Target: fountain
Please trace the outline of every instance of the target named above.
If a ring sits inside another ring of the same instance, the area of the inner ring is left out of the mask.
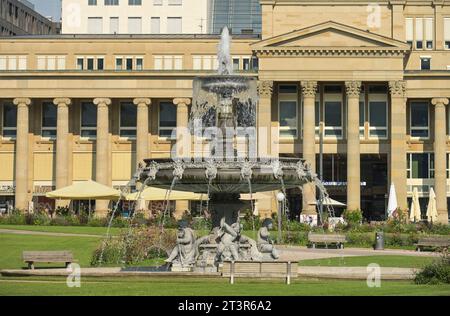
[[[208,157],[174,157],[170,159],[145,160],[146,165],[139,174],[139,181],[155,187],[170,190],[185,191],[208,194],[210,199],[209,206],[212,211],[213,230],[210,235],[197,239],[189,228],[181,227],[178,233],[178,243],[168,261],[176,271],[190,271],[208,268],[217,271],[218,266],[225,260],[257,260],[276,259],[277,255],[267,230],[273,225],[268,220],[258,233],[258,242],[241,234],[242,226],[239,222],[239,212],[243,207],[239,194],[283,190],[300,187],[306,183],[317,183],[317,177],[310,169],[307,163],[300,159],[258,157],[254,148],[244,155],[235,149],[238,129],[256,130],[257,82],[255,78],[233,75],[230,53],[230,35],[225,27],[221,37],[218,54],[219,67],[218,75],[194,78],[193,87],[193,101],[190,125],[192,130],[198,123],[209,125],[211,146]],[[250,133],[250,138],[255,137],[256,133]],[[254,138],[248,143],[256,143]]]

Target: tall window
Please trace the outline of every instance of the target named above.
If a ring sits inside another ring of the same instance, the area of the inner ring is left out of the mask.
[[[343,114],[342,107],[343,103],[342,86],[325,86],[324,91],[324,107],[325,113],[324,117],[325,127],[325,136],[330,137],[342,138],[343,134]]]
[[[407,153],[407,175],[408,179],[431,179],[435,177],[434,157],[434,153]]]
[[[279,115],[280,133],[280,137],[287,138],[298,138],[298,90],[296,85],[279,85]]]
[[[116,70],[123,70],[123,58],[121,57],[116,57]]]
[[[182,18],[180,17],[168,17],[167,20],[167,33],[170,34],[178,34],[182,33]]]
[[[140,17],[129,17],[128,20],[128,33],[131,34],[141,34],[142,32],[142,21]]]
[[[128,0],[128,4],[131,5],[142,5],[142,0]]]
[[[427,57],[423,57],[419,58],[421,59],[421,70],[430,70],[431,68],[431,57],[429,56],[425,56]]]
[[[159,136],[166,138],[171,138],[172,132],[176,129],[177,123],[177,119],[176,106],[171,102],[161,102],[159,108]]]
[[[17,120],[17,108],[13,103],[9,102],[3,104],[3,137],[8,138],[15,138],[16,136]]]
[[[152,17],[151,20],[151,33],[154,34],[159,34],[161,32],[160,29],[160,17]]]
[[[387,87],[378,85],[376,86],[369,86],[369,123],[370,125],[369,136],[373,138],[381,138],[386,139],[388,135],[388,112],[387,108],[388,102]]]
[[[423,49],[434,49],[434,19],[431,17],[422,18],[421,16],[417,18],[406,18],[405,22],[406,34],[406,41],[410,44],[414,43],[413,47],[420,50]]]
[[[88,17],[88,33],[93,34],[102,34],[103,32],[103,19],[100,17]]]
[[[81,124],[80,137],[86,138],[95,139],[97,134],[97,107],[91,102],[81,102]]]
[[[119,0],[104,0],[104,4],[107,5],[119,5]]]
[[[164,56],[160,55],[156,56],[155,54],[154,59],[154,69],[157,70],[182,70],[183,68],[183,56],[165,55]]]
[[[364,84],[361,88],[360,98],[359,103],[359,118],[360,134],[360,138],[364,138],[365,136],[365,93]]]
[[[321,106],[320,101],[320,93],[317,93],[315,99],[315,131],[316,137],[320,137],[320,124],[322,120]]]
[[[119,32],[119,18],[117,17],[110,17],[110,33],[113,34],[118,34]]]
[[[137,114],[137,107],[131,102],[124,102],[120,104],[120,136],[128,138],[136,138]]]
[[[411,137],[424,138],[429,138],[429,106],[428,102],[424,101],[414,101],[416,102],[411,102],[410,107],[410,119],[411,133]]]
[[[445,49],[450,49],[450,17],[446,17],[448,18],[444,18],[444,35]]]
[[[57,109],[56,105],[51,102],[44,102],[42,105],[42,137],[49,138],[55,138],[57,130],[56,131],[57,123]]]

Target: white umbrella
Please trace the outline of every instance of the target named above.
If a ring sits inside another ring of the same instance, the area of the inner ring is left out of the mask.
[[[419,200],[419,196],[417,187],[415,187],[413,191],[411,207],[410,208],[410,221],[413,222],[417,222],[421,220],[421,210]]]
[[[395,187],[394,183],[392,183],[390,189],[389,199],[388,204],[388,216],[391,217],[392,217],[393,213],[398,209],[398,205]]]
[[[327,197],[323,199],[323,205],[326,206],[331,206],[344,207],[347,205],[343,203],[330,198],[331,197]],[[320,204],[320,200],[315,202],[309,203],[309,205],[318,205]]]
[[[427,209],[427,213],[426,213],[428,221],[434,223],[437,221],[438,217],[437,209],[436,204],[436,196],[433,188],[431,188],[429,194],[429,201]]]

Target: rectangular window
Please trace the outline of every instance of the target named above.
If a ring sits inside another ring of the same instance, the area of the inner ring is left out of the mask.
[[[414,40],[414,19],[412,18],[406,18],[405,24],[406,32],[406,40],[408,44],[412,45]]]
[[[77,58],[77,70],[84,70],[84,58]]]
[[[80,136],[83,138],[95,139],[97,134],[97,107],[91,102],[81,102],[81,127]]]
[[[133,58],[126,58],[126,70],[133,70]]]
[[[140,17],[129,17],[128,20],[128,33],[131,34],[141,34],[142,32],[142,21]]]
[[[291,101],[279,101],[279,110],[280,136],[286,138],[298,138],[298,122],[297,103],[296,99]]]
[[[97,0],[89,0],[88,3],[89,6],[93,6],[97,5]]]
[[[444,18],[444,35],[445,49],[450,49],[450,17],[446,17],[448,18]]]
[[[5,56],[0,56],[0,70],[7,70],[7,57]]]
[[[6,138],[15,138],[16,136],[17,118],[17,108],[13,103],[9,102],[3,104],[3,137]]]
[[[143,58],[136,58],[136,70],[143,70]]]
[[[182,70],[183,68],[183,57],[181,56],[174,56],[174,70]]]
[[[232,59],[233,65],[233,70],[236,71],[240,70],[240,58],[234,58]]]
[[[25,56],[19,56],[18,59],[18,70],[26,70],[27,68],[27,57]]]
[[[162,70],[163,68],[163,57],[161,56],[154,56],[154,69],[157,70]]]
[[[102,34],[103,32],[103,19],[100,17],[88,17],[88,33],[93,34]]]
[[[119,32],[119,18],[117,17],[111,17],[110,20],[110,33],[113,34],[118,34]]]
[[[154,34],[160,34],[160,17],[152,17],[151,20],[151,33]]]
[[[421,59],[421,70],[430,70],[431,68],[431,57],[423,57],[419,58]]]
[[[322,117],[320,99],[320,94],[316,94],[315,103],[315,135],[320,138],[320,125]]]
[[[60,70],[65,70],[66,57],[64,56],[57,56],[57,69]]]
[[[120,137],[131,138],[136,138],[137,114],[137,106],[130,102],[124,102],[120,104]]]
[[[123,70],[123,61],[122,57],[116,57],[116,70]]]
[[[97,70],[104,70],[104,58],[97,58]]]
[[[202,56],[193,56],[193,69],[196,70],[202,70]]]
[[[8,70],[17,70],[17,57],[15,56],[9,56],[8,59]]]
[[[170,34],[178,34],[182,33],[182,18],[180,17],[168,17],[167,20],[167,33]]]
[[[94,70],[94,58],[92,57],[88,57],[87,60],[87,70]]]
[[[172,134],[175,130],[177,125],[177,117],[176,106],[171,102],[161,102],[159,108],[159,136],[165,138],[171,138]]]
[[[56,56],[47,56],[47,70],[56,70]]]
[[[384,85],[372,85],[368,87],[369,93],[369,137],[373,138],[377,138],[386,139],[388,136],[388,100],[387,87]]]
[[[128,0],[128,4],[131,5],[142,5],[142,0]]]
[[[343,103],[342,98],[342,87],[338,86],[325,86],[325,96],[324,107],[325,113],[324,117],[325,129],[325,136],[330,137],[342,138],[343,134],[343,114],[342,107]]]
[[[359,118],[360,134],[360,138],[364,138],[365,136],[365,95],[364,86],[362,86],[359,103]]]
[[[424,26],[422,18],[416,18],[416,49],[423,49],[423,43],[424,37],[423,26]]]
[[[250,58],[243,58],[243,70],[246,71],[250,70]]]
[[[104,0],[104,4],[107,5],[119,5],[119,0]]]
[[[57,116],[57,109],[56,105],[51,102],[43,102],[42,105],[42,137],[49,138],[56,138]]]
[[[172,70],[173,68],[173,56],[166,56],[162,57],[164,58],[164,70]]]
[[[435,177],[434,162],[434,153],[408,153],[407,156],[407,162],[408,166],[407,171],[407,175],[409,179],[431,179]]]
[[[410,119],[411,133],[411,137],[424,138],[429,138],[429,106],[428,102],[424,101],[414,101],[416,102],[411,102],[410,107]]]
[[[434,27],[433,29],[434,21],[433,23],[434,19],[432,18],[426,18],[425,21],[425,44],[426,49],[433,49],[433,41]]]

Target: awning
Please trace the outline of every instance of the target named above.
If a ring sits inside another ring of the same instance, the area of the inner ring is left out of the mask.
[[[47,193],[46,197],[54,199],[67,200],[118,200],[121,194],[120,191],[114,189],[91,180],[83,182],[78,182],[70,186],[66,187]]]
[[[240,196],[240,200],[246,201],[257,200],[265,200],[269,199],[274,198],[274,193],[270,191],[271,192],[263,192],[253,193],[250,197],[250,194],[241,194]]]
[[[146,187],[139,196],[139,192],[132,193],[126,196],[126,199],[130,201],[135,201],[139,199],[143,199],[147,201],[164,201],[168,196],[167,190],[152,187]],[[195,201],[208,200],[207,194],[198,194],[190,192],[172,191],[170,194],[169,200],[173,201],[182,200]]]

